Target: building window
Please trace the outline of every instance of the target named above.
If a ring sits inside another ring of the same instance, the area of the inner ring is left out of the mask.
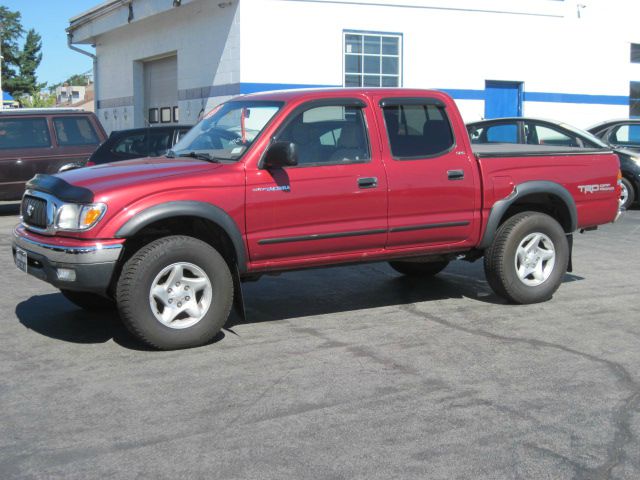
[[[344,87],[398,87],[402,85],[401,73],[402,53],[402,36],[397,34],[377,34],[350,32],[344,32]]]
[[[630,59],[631,63],[640,63],[640,44],[631,44],[631,52]]]
[[[636,81],[632,81],[630,84],[629,112],[631,117],[640,117],[640,82]]]

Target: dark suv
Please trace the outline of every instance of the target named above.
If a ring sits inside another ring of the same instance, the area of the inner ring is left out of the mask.
[[[16,200],[21,198],[24,190],[25,182],[39,173],[53,174],[77,164],[82,164],[106,137],[105,132],[94,113],[76,109],[16,109],[0,111],[0,200]]]
[[[191,127],[187,125],[164,126],[141,128],[113,131],[108,138],[90,157],[86,165],[94,165],[149,156],[160,156],[167,152]]]

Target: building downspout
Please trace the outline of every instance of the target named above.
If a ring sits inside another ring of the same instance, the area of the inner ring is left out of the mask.
[[[70,31],[67,34],[67,42],[70,49],[82,54],[88,56],[92,58],[93,64],[93,74],[94,96],[94,111],[97,116],[98,112],[98,67],[97,56],[74,45],[73,44],[73,35]]]

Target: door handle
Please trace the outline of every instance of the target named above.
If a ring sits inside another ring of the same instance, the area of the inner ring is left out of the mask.
[[[451,180],[460,180],[464,179],[464,171],[462,170],[449,170],[447,171],[448,179]]]
[[[358,187],[362,189],[372,188],[376,188],[378,184],[378,180],[377,177],[367,177],[363,178],[359,178],[358,181]]]

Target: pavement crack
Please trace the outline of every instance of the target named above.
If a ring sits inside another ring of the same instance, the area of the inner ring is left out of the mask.
[[[581,467],[576,472],[577,478],[588,480],[606,480],[611,478],[612,470],[625,460],[625,448],[634,438],[631,426],[631,413],[640,407],[640,385],[622,364],[609,360],[559,344],[537,339],[518,337],[496,334],[482,329],[466,327],[456,324],[438,316],[421,311],[414,305],[400,305],[400,309],[410,314],[445,327],[466,333],[470,335],[482,337],[500,342],[513,344],[520,343],[539,348],[555,349],[605,366],[617,379],[624,387],[632,392],[622,403],[615,412],[612,421],[614,428],[614,436],[607,448],[607,460],[601,465],[594,468]]]

